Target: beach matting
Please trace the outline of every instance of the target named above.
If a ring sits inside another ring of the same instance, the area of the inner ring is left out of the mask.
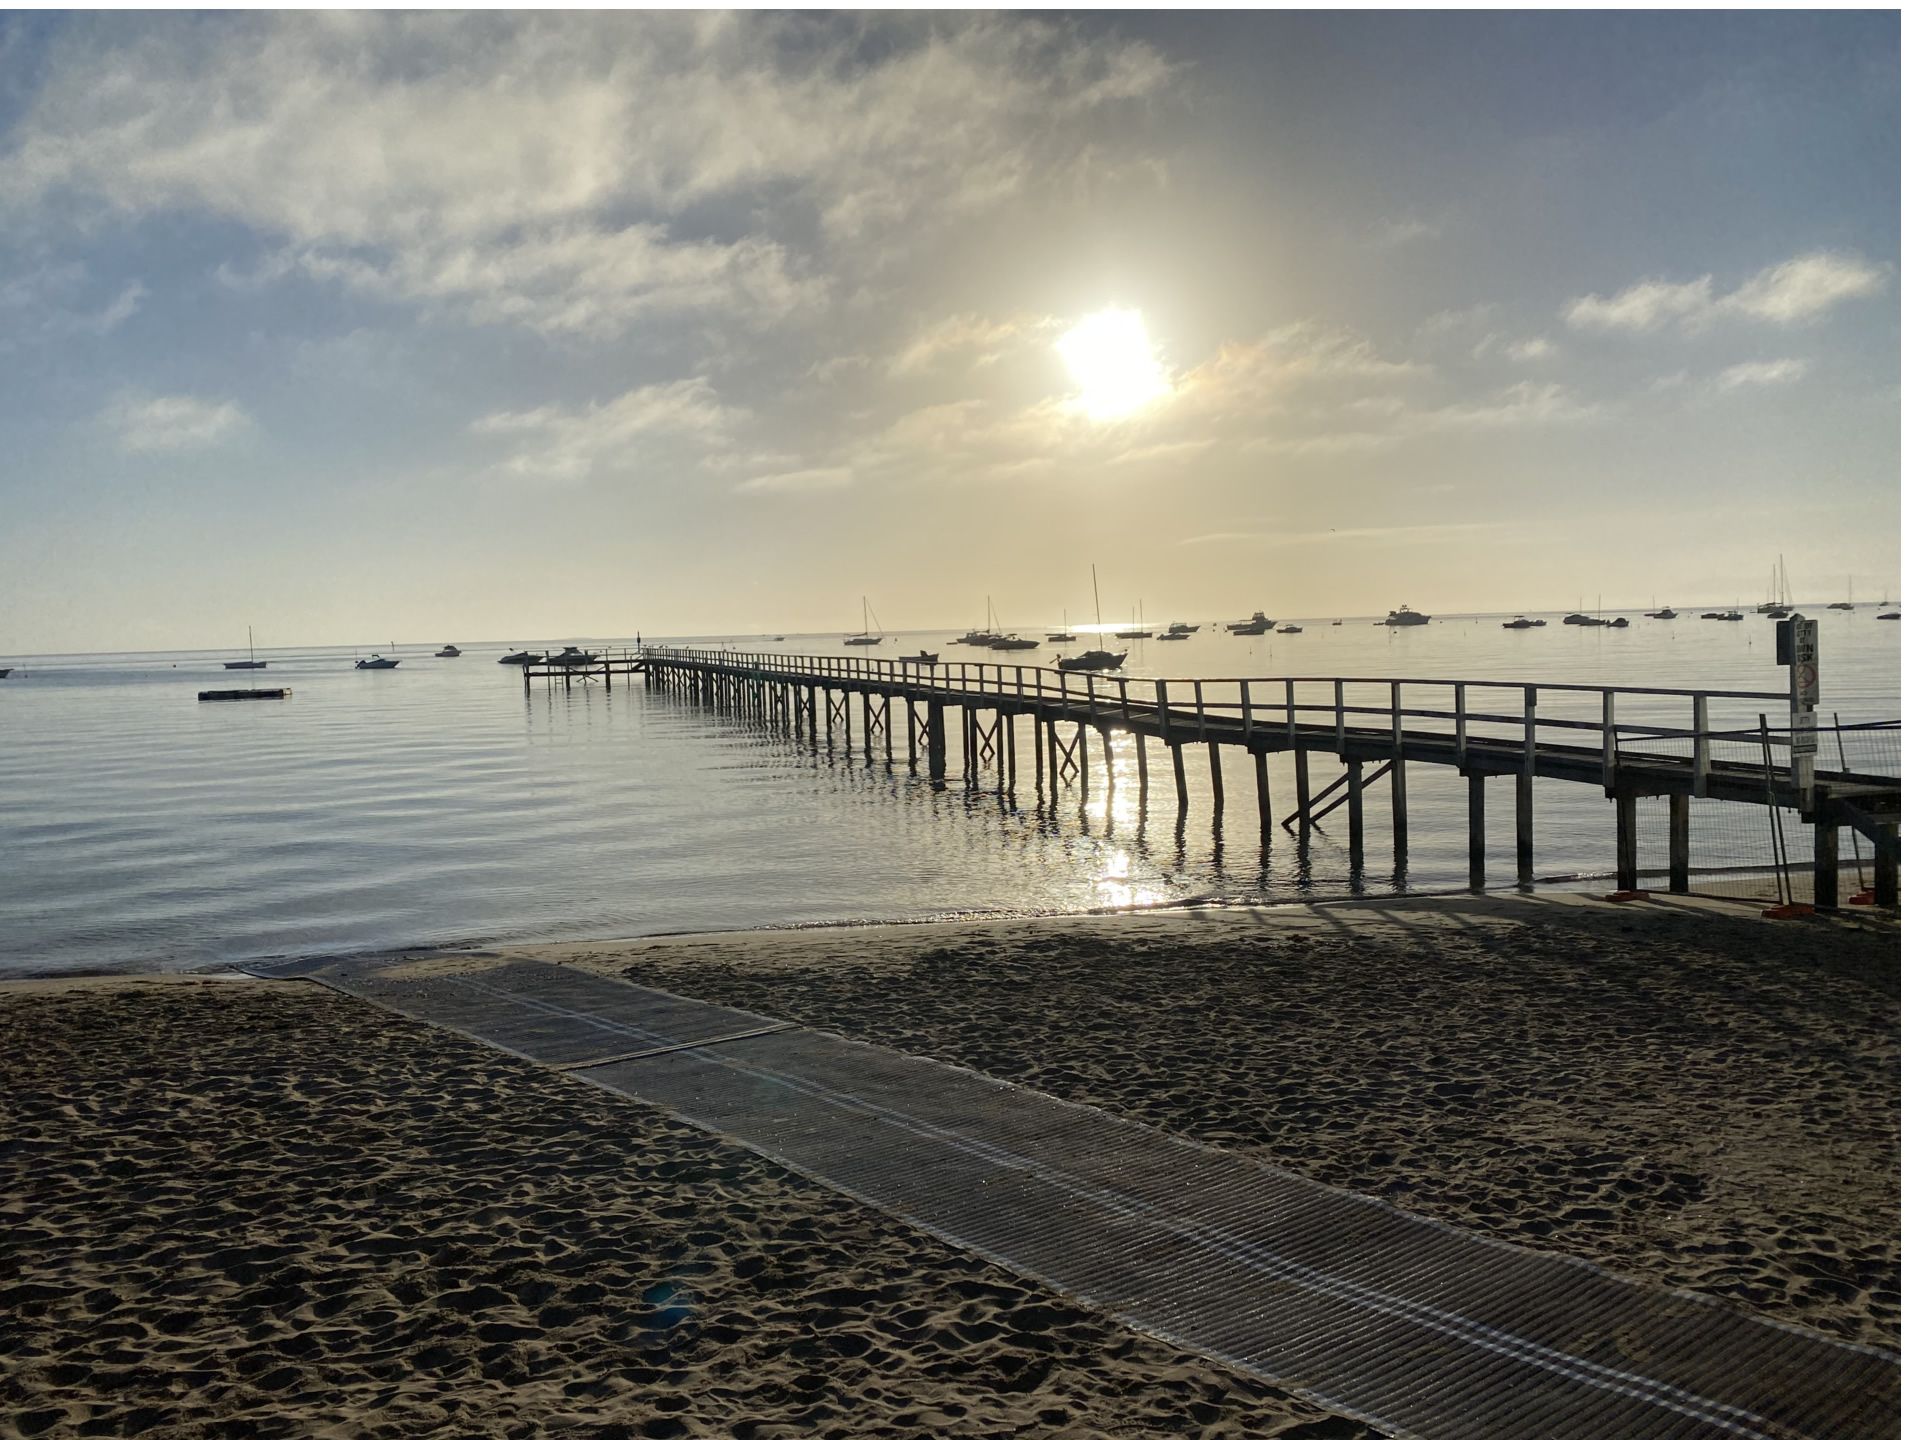
[[[542,961],[473,955],[394,960],[309,961],[250,967],[256,975],[302,975],[654,1105],[1149,1332],[1392,1432],[1430,1437],[1621,1436],[1873,1437],[1897,1432],[1898,1363],[1891,1353],[1763,1320],[1698,1295],[1623,1280],[1593,1265],[1458,1230],[1260,1162],[949,1065]]]

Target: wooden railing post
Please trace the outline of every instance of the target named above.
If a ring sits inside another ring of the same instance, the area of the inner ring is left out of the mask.
[[[1603,692],[1602,711],[1602,777],[1604,785],[1611,787],[1614,782],[1616,758],[1615,711],[1615,694],[1610,689]],[[1631,889],[1631,885],[1622,884],[1621,889]]]
[[[1335,754],[1345,757],[1345,749],[1344,680],[1336,679],[1334,683],[1335,735]]]
[[[1240,683],[1240,697],[1241,701],[1243,738],[1250,743],[1253,737],[1253,723],[1250,696],[1249,682],[1243,679]]]
[[[1202,686],[1203,682],[1196,679],[1193,683],[1199,738],[1204,742],[1207,732],[1207,725]]]
[[[1391,683],[1392,741],[1393,753],[1396,759],[1403,757],[1402,686],[1400,680]]]
[[[1693,698],[1693,794],[1700,797],[1706,794],[1711,765],[1708,697],[1703,693],[1697,693]]]
[[[1160,738],[1168,740],[1170,731],[1166,680],[1155,680],[1157,706]]]
[[[1295,681],[1289,678],[1285,683],[1286,723],[1288,746],[1293,749],[1297,744],[1297,728],[1295,686]]]
[[[1466,685],[1462,683],[1455,683],[1455,741],[1456,761],[1464,769],[1467,756],[1467,728]]]

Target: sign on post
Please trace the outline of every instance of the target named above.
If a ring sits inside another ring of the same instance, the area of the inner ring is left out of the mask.
[[[1803,812],[1811,806],[1815,758],[1819,744],[1814,714],[1819,698],[1818,622],[1796,614],[1788,619],[1776,622],[1776,662],[1789,668],[1791,704],[1791,754],[1795,786],[1800,792]]]

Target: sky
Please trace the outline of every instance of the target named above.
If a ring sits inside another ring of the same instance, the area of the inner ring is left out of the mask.
[[[860,629],[863,596],[886,628],[1005,622],[1092,621],[1091,565],[1110,621],[1138,602],[1153,619],[1593,608],[1760,600],[1778,553],[1801,600],[1898,587],[1898,15],[1892,12],[1319,14],[0,14],[0,655],[225,645],[251,624],[264,644],[637,634],[654,636]]]

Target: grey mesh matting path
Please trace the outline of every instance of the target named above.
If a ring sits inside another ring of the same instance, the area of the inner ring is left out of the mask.
[[[1744,1316],[1712,1300],[1628,1282],[1588,1265],[1481,1238],[1273,1168],[964,1070],[554,965],[513,961],[467,974],[426,974],[378,961],[319,961],[250,967],[258,975],[304,975],[664,1108],[962,1247],[1121,1317],[1137,1327],[1400,1434],[1452,1440],[1678,1440],[1682,1437],[1891,1437],[1898,1432],[1898,1361],[1895,1355]]]

